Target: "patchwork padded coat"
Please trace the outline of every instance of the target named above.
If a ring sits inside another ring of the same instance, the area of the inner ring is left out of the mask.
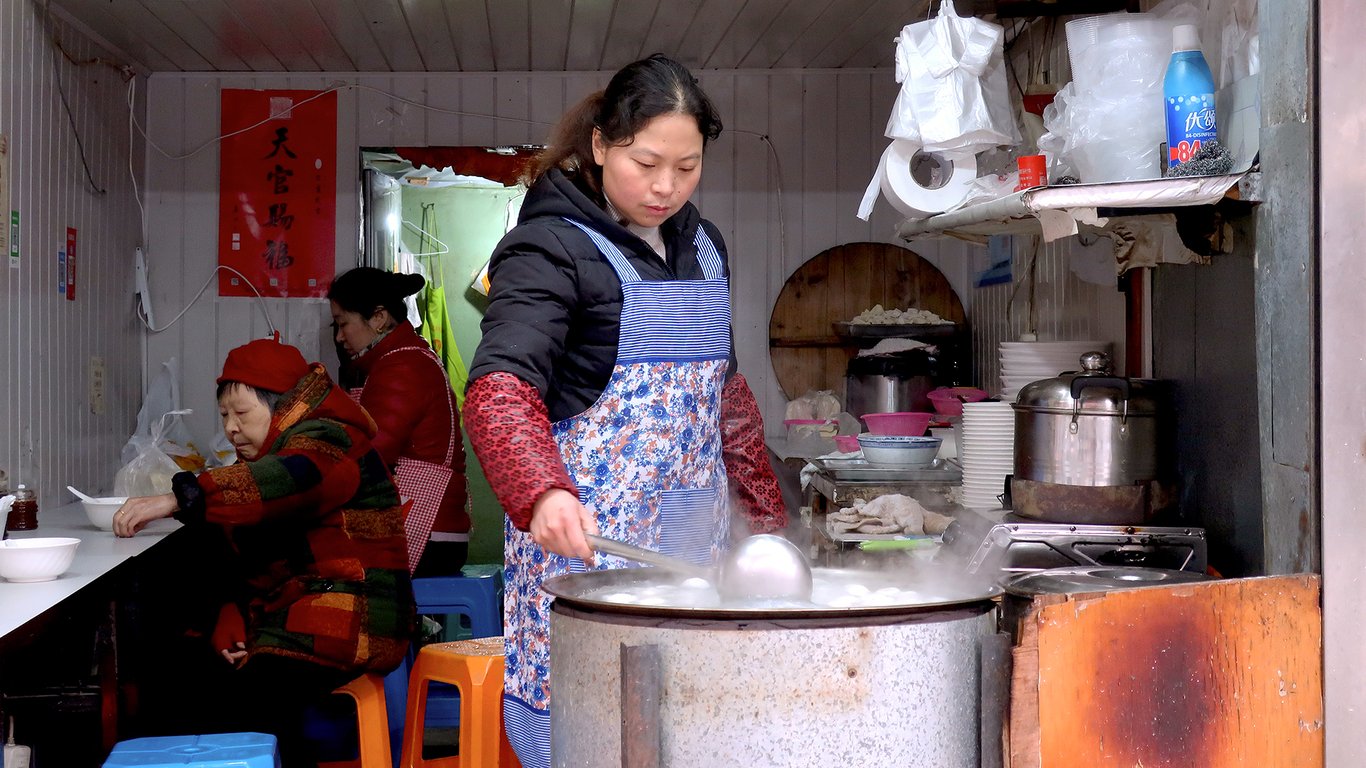
[[[248,655],[271,654],[302,659],[341,670],[386,672],[396,667],[404,656],[415,626],[415,605],[406,563],[402,506],[387,467],[370,442],[376,427],[368,415],[332,382],[320,363],[277,403],[262,457],[198,474],[176,474],[173,485],[181,510],[175,517],[187,525],[221,526],[231,544],[233,574],[225,574],[240,590],[234,597],[246,618]]]

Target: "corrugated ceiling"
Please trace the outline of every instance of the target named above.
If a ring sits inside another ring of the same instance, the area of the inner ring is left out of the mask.
[[[142,71],[315,72],[589,71],[610,70],[659,51],[700,69],[892,67],[893,42],[902,25],[924,17],[930,0],[114,0],[52,0],[51,9],[110,46]]]

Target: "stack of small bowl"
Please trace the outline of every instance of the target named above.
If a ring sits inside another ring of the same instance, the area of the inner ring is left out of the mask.
[[[879,466],[909,468],[931,466],[937,457],[942,440],[940,438],[924,436],[924,432],[933,418],[933,414],[917,412],[900,412],[896,413],[866,414],[863,418],[870,431],[859,435],[857,439],[864,458],[870,464]]]
[[[1005,477],[1013,473],[1014,449],[1014,412],[1009,402],[984,401],[964,404],[958,453],[963,472],[963,506],[974,509],[1000,509],[999,497],[1004,491]]]

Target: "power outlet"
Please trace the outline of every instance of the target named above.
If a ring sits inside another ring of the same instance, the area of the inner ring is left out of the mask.
[[[105,363],[102,357],[92,356],[89,361],[88,378],[88,393],[90,412],[96,415],[103,415],[106,411],[105,387],[106,377]]]

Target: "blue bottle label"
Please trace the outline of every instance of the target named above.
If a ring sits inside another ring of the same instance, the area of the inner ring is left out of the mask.
[[[1167,97],[1167,131],[1169,158],[1169,167],[1188,161],[1204,142],[1217,138],[1215,100],[1213,92]]]

